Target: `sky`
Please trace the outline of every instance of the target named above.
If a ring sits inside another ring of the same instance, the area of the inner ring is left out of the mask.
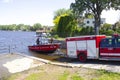
[[[32,25],[36,23],[40,23],[42,25],[46,26],[50,26],[54,25],[53,22],[54,12],[58,10],[59,9],[66,8],[64,9],[69,9],[71,3],[75,1],[76,0],[0,0],[0,24],[23,24]],[[101,16],[102,18],[106,18],[106,22],[109,23],[113,24],[114,23],[120,19],[120,11],[103,11]]]

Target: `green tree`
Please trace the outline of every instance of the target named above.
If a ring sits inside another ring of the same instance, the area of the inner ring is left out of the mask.
[[[42,26],[40,23],[36,23],[34,24],[32,29],[34,30],[32,31],[35,31],[43,27]]]
[[[111,8],[116,9],[120,9],[120,5],[119,7],[120,3],[120,0],[75,0],[75,3],[71,3],[71,6],[70,6],[74,13],[78,16],[81,14],[85,13],[85,12],[89,13],[87,12],[92,13],[93,13],[93,14],[95,21],[95,27],[94,25],[95,29],[95,34],[97,34],[98,36],[99,32],[99,28],[101,23],[101,19],[100,16],[103,10],[110,9]]]
[[[113,29],[115,33],[120,33],[120,21],[116,22],[113,26]]]
[[[72,13],[73,12],[69,9],[63,9],[65,8],[61,9],[60,9],[54,12],[54,19],[53,24],[54,22],[55,26],[58,26],[59,21],[62,16],[71,15]]]
[[[114,31],[112,28],[114,27],[110,24],[105,23],[105,24],[102,25],[100,29],[100,34],[111,35],[115,32]]]
[[[94,18],[93,14],[91,13],[86,13],[85,16],[85,18]]]
[[[59,23],[58,24],[57,31],[59,36],[62,37],[71,36],[75,26],[73,20],[73,18],[69,15],[65,15],[67,16],[62,16],[60,19]]]
[[[103,24],[100,28],[100,34],[108,35],[109,36],[113,34],[114,34],[115,31],[114,30],[112,25],[110,24],[104,23],[106,24]]]
[[[19,30],[23,30],[23,28],[24,24],[18,24],[16,29]]]
[[[71,10],[70,9],[66,9],[62,8],[63,9],[58,9],[58,10],[54,12],[54,19],[55,19],[59,16],[66,14],[71,14]]]
[[[10,31],[16,30],[16,31],[20,30],[25,31],[29,31],[30,29],[30,25],[18,24],[19,25],[13,24],[9,24],[11,25],[0,25],[0,30],[12,30]]]
[[[104,23],[101,27],[101,30],[106,31],[110,29],[112,29],[112,25],[110,24],[105,23],[105,25]]]
[[[79,31],[79,35],[93,35],[94,34],[93,29],[93,27],[81,27],[81,30]]]
[[[9,26],[13,27],[12,28],[12,30],[17,30],[17,28],[16,24],[13,24]]]
[[[59,21],[61,17],[62,16],[58,16],[54,19],[53,23],[55,24],[53,28],[52,33],[56,34],[57,33],[57,29]]]
[[[74,33],[73,29],[75,29],[77,23],[76,22],[74,18],[74,16],[71,10],[67,9],[60,9],[55,12],[54,21],[53,21],[55,25],[53,29],[54,33],[57,33],[60,37],[64,37],[73,35]]]

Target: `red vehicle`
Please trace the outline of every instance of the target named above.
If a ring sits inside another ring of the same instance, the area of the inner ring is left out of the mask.
[[[28,46],[29,50],[33,51],[42,52],[48,53],[52,53],[58,49],[60,45],[59,43],[53,43],[53,39],[50,40],[50,43],[47,37],[43,34],[41,32],[41,34],[37,36],[36,43],[36,44]]]
[[[115,60],[120,61],[120,37],[116,35],[114,35],[114,36],[110,38],[110,37],[108,38],[104,35],[94,35],[90,36],[84,36],[74,37],[70,37],[66,38],[67,48],[67,56],[73,58],[77,58],[82,62],[86,61],[88,59],[92,59],[107,60]]]
[[[54,44],[44,44],[36,45],[28,46],[29,50],[33,51],[42,52],[48,53],[52,53],[58,49],[59,48],[59,44],[52,43]]]

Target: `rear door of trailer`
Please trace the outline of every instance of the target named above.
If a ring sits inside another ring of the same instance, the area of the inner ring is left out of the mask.
[[[77,58],[76,47],[76,41],[67,41],[67,56],[71,58]]]

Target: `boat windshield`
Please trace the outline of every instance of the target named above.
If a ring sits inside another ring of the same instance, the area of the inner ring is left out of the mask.
[[[39,37],[40,44],[48,44],[48,39],[45,37]]]
[[[39,39],[39,44],[48,44],[49,42],[47,37],[48,37],[46,33],[42,33],[38,35],[36,35]]]

